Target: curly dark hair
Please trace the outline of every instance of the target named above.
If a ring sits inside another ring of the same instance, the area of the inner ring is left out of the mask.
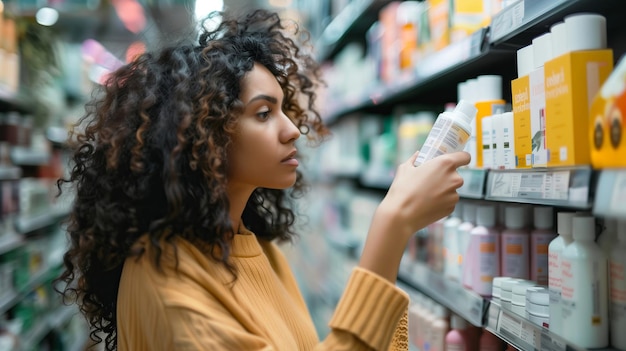
[[[234,269],[229,263],[229,242],[234,236],[227,194],[227,151],[239,116],[243,111],[243,104],[239,99],[242,78],[258,63],[264,66],[276,77],[284,94],[283,110],[310,140],[319,141],[328,133],[314,105],[317,87],[321,81],[318,64],[299,45],[309,43],[308,35],[294,23],[287,24],[276,14],[262,9],[238,18],[224,13],[212,14],[221,17],[221,23],[213,30],[204,29],[197,44],[188,43],[168,46],[156,53],[146,53],[111,74],[86,107],[86,113],[72,131],[73,165],[68,179],[58,180],[59,192],[67,182],[75,192],[75,200],[68,225],[71,246],[64,256],[64,271],[58,280],[64,286],[58,290],[65,299],[77,303],[91,326],[91,339],[97,343],[102,342],[98,332],[106,333],[105,346],[107,350],[116,350],[116,312],[117,294],[123,265],[126,258],[143,253],[130,249],[138,238],[147,234],[157,253],[152,259],[158,268],[163,243],[174,246],[175,238],[181,237],[193,243],[220,264],[226,265],[237,278]],[[242,218],[246,226],[263,240],[288,240],[293,237],[294,212],[290,202],[304,191],[303,175],[298,171],[294,187],[289,190],[259,188],[254,191],[247,204]]]

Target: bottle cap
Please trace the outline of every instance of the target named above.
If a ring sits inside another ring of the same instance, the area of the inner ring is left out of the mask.
[[[546,206],[535,206],[533,210],[534,211],[533,215],[534,227],[538,229],[550,229],[554,226],[553,212],[553,208]]]
[[[605,49],[607,45],[606,18],[602,15],[590,13],[580,13],[566,16],[564,20],[567,34],[567,49],[569,52],[573,51],[592,50]]]
[[[460,100],[456,106],[454,110],[454,112],[460,115],[467,124],[471,124],[472,120],[475,118],[477,111],[476,107],[471,103],[465,100]]]
[[[520,229],[525,227],[526,221],[526,215],[524,207],[518,206],[507,206],[505,209],[505,224],[506,228],[513,229]]]
[[[533,48],[532,44],[517,50],[517,67],[518,77],[528,76],[534,68],[534,56]]]
[[[490,228],[495,226],[495,207],[490,205],[482,205],[478,206],[476,216],[476,225],[482,226]]]
[[[550,32],[552,35],[552,58],[558,57],[568,52],[567,35],[567,28],[564,22],[560,22],[551,26]]]
[[[467,83],[466,88],[466,97],[468,102],[473,104],[477,101],[478,97],[478,95],[477,97],[479,85],[478,87],[478,80],[475,78],[471,78],[473,79],[469,79],[465,82]]]
[[[462,218],[464,222],[476,223],[476,205],[475,205],[471,203],[467,203],[463,205],[462,210]]]
[[[595,229],[595,217],[589,217],[575,216],[572,223],[573,229],[573,237],[575,241],[594,241],[596,236]]]
[[[570,212],[559,212],[557,215],[557,233],[566,237],[572,237],[572,221],[576,213]]]
[[[502,100],[502,76],[496,75],[482,75],[477,77],[478,87],[478,91],[479,95],[477,101],[481,101]]]
[[[533,46],[533,64],[535,69],[539,68],[544,66],[545,62],[550,60],[552,57],[552,42],[551,33],[547,32],[537,37],[532,40]]]
[[[457,330],[463,330],[467,328],[469,324],[468,322],[458,315],[454,314],[452,314],[451,319],[451,328]]]

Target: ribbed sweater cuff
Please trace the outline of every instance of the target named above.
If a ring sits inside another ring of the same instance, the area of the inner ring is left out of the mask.
[[[353,271],[343,295],[329,324],[330,328],[343,330],[351,333],[376,350],[386,350],[393,336],[398,322],[407,308],[409,300],[408,295],[388,281],[372,272],[356,266]]]

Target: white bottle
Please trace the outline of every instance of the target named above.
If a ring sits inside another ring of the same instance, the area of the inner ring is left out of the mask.
[[[618,241],[614,245],[610,258],[610,313],[611,319],[610,323],[611,327],[611,345],[620,350],[626,350],[626,221],[620,221],[618,224]]]
[[[470,244],[470,231],[474,228],[476,221],[476,205],[473,203],[465,203],[462,210],[463,214],[463,223],[460,224],[457,231],[458,246],[459,250],[459,255],[457,259],[457,263],[459,268],[458,271],[460,274],[456,279],[461,282],[466,288],[471,288],[471,269],[470,262],[466,259],[466,255],[468,252]]]
[[[573,242],[572,231],[572,221],[575,215],[573,212],[559,212],[557,215],[557,232],[559,236],[550,243],[548,250],[549,280],[550,306],[549,329],[558,335],[562,335],[562,324],[561,291],[562,287],[561,256],[563,250]]]
[[[462,99],[456,106],[454,111],[441,113],[438,117],[422,148],[421,148],[418,156],[413,165],[418,166],[435,157],[445,154],[463,150],[471,134],[471,123],[476,114],[477,110],[474,105]]]
[[[457,235],[457,231],[459,226],[462,222],[461,216],[463,203],[462,202],[458,202],[453,212],[448,219],[445,220],[444,225],[444,236],[443,240],[444,252],[444,276],[448,278],[455,278],[460,276],[459,267],[457,261],[459,253]]]
[[[612,252],[613,246],[617,241],[617,221],[613,219],[608,219],[604,219],[604,229],[598,238],[597,243],[603,250],[609,257]]]
[[[448,320],[449,311],[443,306],[437,305],[434,310],[435,319],[433,320],[429,329],[430,331],[430,335],[429,339],[430,345],[429,351],[445,351],[445,342],[446,336],[449,330],[449,325]]]
[[[496,169],[500,169],[504,168],[504,132],[503,113],[499,113],[492,116],[492,158],[493,156],[492,168]]]
[[[535,206],[533,212],[533,223],[535,229],[531,232],[530,266],[530,279],[539,285],[548,286],[548,248],[550,243],[557,235],[553,228],[554,220],[553,208],[548,206]]]
[[[470,251],[465,260],[470,261],[472,266],[471,272],[472,289],[479,294],[485,296],[491,296],[493,278],[500,276],[499,232],[495,227],[495,223],[496,211],[494,206],[490,205],[482,205],[477,207],[477,226],[471,230]]]
[[[525,207],[519,206],[507,206],[505,210],[505,223],[506,229],[502,232],[501,237],[502,242],[500,255],[501,259],[502,275],[507,277],[523,279],[529,279],[529,261],[530,256],[529,243],[529,232],[525,228],[527,219]]]
[[[562,334],[565,339],[583,348],[603,348],[609,346],[608,287],[607,256],[595,242],[595,219],[591,217],[574,217],[572,225],[574,242],[566,247],[562,253],[562,291],[561,302],[563,317]]]

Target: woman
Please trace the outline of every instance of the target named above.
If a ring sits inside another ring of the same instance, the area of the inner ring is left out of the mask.
[[[415,169],[410,159],[399,167],[397,176],[374,216],[359,266],[355,269],[331,322],[329,336],[320,342],[289,267],[274,242],[292,239],[295,216],[289,204],[304,190],[295,143],[302,133],[312,140],[319,140],[327,133],[314,106],[318,75],[316,64],[297,46],[298,30],[291,34],[277,15],[260,10],[240,19],[225,17],[215,30],[202,33],[198,44],[169,47],[157,54],[147,53],[113,73],[83,119],[82,132],[76,134],[75,164],[68,180],[76,189],[76,198],[68,230],[72,244],[65,256],[65,271],[60,279],[68,283],[63,296],[75,298],[92,329],[92,340],[101,341],[96,333],[106,333],[106,350],[384,350],[406,345],[406,323],[396,329],[407,308],[408,296],[394,285],[399,262],[409,237],[420,228],[450,213],[458,199],[456,190],[463,183],[455,168],[470,162],[465,152],[442,156]]]

